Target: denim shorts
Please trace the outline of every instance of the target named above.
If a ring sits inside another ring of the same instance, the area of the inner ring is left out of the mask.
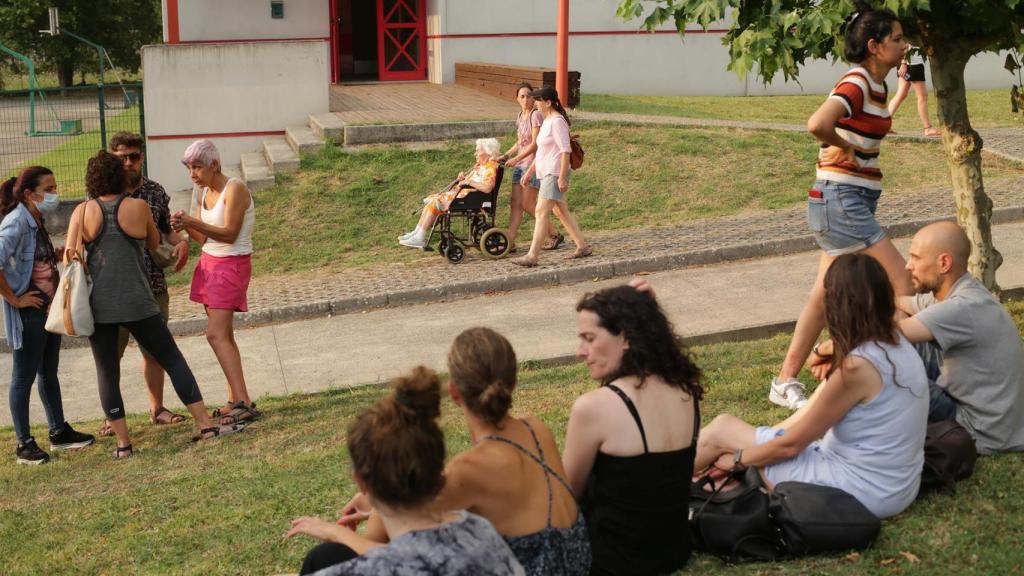
[[[808,225],[814,234],[817,243],[826,254],[833,257],[863,250],[883,240],[887,236],[875,217],[877,202],[881,192],[854,185],[822,180],[818,180],[809,192],[807,212]]]
[[[526,172],[526,168],[515,166],[512,172],[512,184],[520,184],[522,177]],[[536,189],[540,189],[540,182],[535,173],[531,180],[530,187]]]
[[[564,201],[565,197],[565,193],[560,190],[558,186],[558,175],[554,174],[545,175],[541,181],[539,191],[539,198],[551,200],[557,202]]]

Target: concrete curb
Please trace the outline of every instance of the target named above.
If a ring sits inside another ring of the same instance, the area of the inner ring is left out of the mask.
[[[501,136],[514,130],[514,120],[490,120],[488,121],[477,121],[419,124],[348,125],[343,128],[344,136],[343,141],[345,146],[385,143],[426,141],[449,140]]]
[[[355,313],[384,308],[428,303],[479,296],[489,293],[536,288],[553,285],[572,284],[632,275],[643,272],[648,273],[751,259],[786,255],[818,249],[813,236],[808,235],[787,239],[696,251],[647,256],[591,264],[560,270],[540,270],[529,274],[455,283],[331,300],[323,300],[236,314],[235,327],[246,328]],[[183,320],[171,320],[167,325],[175,337],[205,334],[206,320],[201,317]],[[884,228],[890,237],[910,236],[923,226],[942,220],[953,221],[954,216],[898,223]],[[993,210],[992,225],[1024,220],[1024,205]],[[1024,286],[1002,290],[1004,300],[1024,299]],[[87,338],[63,338],[62,349],[88,346]],[[6,342],[0,339],[0,353],[11,352]],[[773,334],[789,328],[772,328]],[[762,338],[767,336],[750,336],[738,339]]]

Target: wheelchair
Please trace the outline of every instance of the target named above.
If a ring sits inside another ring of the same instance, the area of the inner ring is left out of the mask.
[[[449,262],[457,264],[463,261],[466,249],[470,247],[478,248],[484,256],[493,259],[499,259],[507,255],[510,249],[510,241],[506,232],[496,227],[496,215],[498,195],[503,176],[504,167],[499,165],[496,174],[494,187],[490,194],[476,191],[469,193],[464,197],[453,200],[447,211],[437,217],[427,239],[428,248],[435,233],[439,236],[438,250]]]

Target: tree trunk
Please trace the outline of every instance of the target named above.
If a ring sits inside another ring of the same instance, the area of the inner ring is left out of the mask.
[[[968,266],[970,272],[994,293],[999,291],[995,276],[997,268],[1002,264],[1002,257],[992,244],[991,227],[992,202],[984,190],[981,164],[982,138],[971,126],[968,115],[964,77],[964,70],[971,55],[955,48],[944,50],[940,47],[935,47],[929,62],[938,103],[938,118],[942,131],[942,140],[947,154],[957,211],[957,221],[966,233],[972,245],[972,251]]]
[[[72,61],[69,60],[59,61],[57,68],[58,68],[58,79],[59,83],[62,88],[70,87],[74,85],[74,65]]]

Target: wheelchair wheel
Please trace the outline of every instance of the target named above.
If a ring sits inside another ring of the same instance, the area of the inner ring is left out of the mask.
[[[465,255],[464,250],[458,243],[451,243],[444,253],[446,257],[451,263],[455,264],[459,263],[463,260]]]
[[[498,259],[504,257],[508,252],[510,248],[510,243],[507,235],[502,229],[492,228],[484,232],[479,242],[479,246],[483,254],[489,258],[494,259]]]
[[[447,237],[443,234],[442,234],[439,241],[437,250],[442,254],[446,254],[449,244]]]
[[[492,228],[492,226],[484,220],[474,221],[472,228],[472,239],[475,244],[480,244],[481,241],[486,232]]]

